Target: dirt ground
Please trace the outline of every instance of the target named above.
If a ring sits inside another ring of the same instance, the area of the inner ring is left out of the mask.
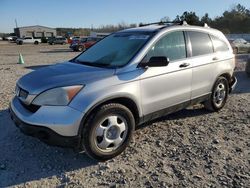
[[[50,46],[46,44],[38,45],[19,45],[4,43],[0,43],[0,187],[129,187],[250,187],[250,80],[243,71],[247,55],[238,55],[236,74],[238,81],[237,89],[230,96],[225,108],[218,113],[210,113],[203,109],[202,105],[197,105],[139,127],[136,131],[133,143],[119,156],[104,163],[99,163],[91,159],[83,153],[77,153],[70,149],[61,148],[48,146],[34,138],[23,135],[15,126],[11,120],[8,111],[8,105],[14,94],[15,83],[21,76],[29,72],[40,68],[48,64],[52,64],[70,59],[79,53],[69,51],[68,45],[58,45]],[[22,53],[25,62],[24,66],[18,64],[18,53]]]

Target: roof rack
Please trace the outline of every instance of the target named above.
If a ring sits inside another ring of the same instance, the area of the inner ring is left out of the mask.
[[[207,23],[204,23],[204,27],[209,28],[210,28]]]
[[[167,21],[159,21],[161,22],[156,22],[145,24],[139,24],[139,27],[147,26],[152,25],[188,25],[186,21],[171,21],[173,22]]]

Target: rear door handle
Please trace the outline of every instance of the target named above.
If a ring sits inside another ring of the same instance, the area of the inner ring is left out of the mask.
[[[188,63],[184,63],[182,64],[178,67],[183,68],[187,67],[191,64]]]
[[[215,57],[211,60],[216,61],[220,59],[217,57]]]

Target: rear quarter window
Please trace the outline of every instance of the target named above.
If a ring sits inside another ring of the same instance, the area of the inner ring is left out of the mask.
[[[192,56],[197,56],[209,54],[213,53],[213,47],[212,42],[209,35],[206,33],[204,33],[196,31],[189,31],[187,32],[190,38],[192,49]]]
[[[210,35],[210,36],[212,40],[215,52],[219,52],[228,51],[229,49],[229,48],[226,42],[225,42],[217,37],[216,37],[212,35]]]

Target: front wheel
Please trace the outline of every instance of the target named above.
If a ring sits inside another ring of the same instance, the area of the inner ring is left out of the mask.
[[[39,45],[37,44],[40,42],[36,41],[34,43],[35,45]]]
[[[126,107],[120,104],[114,103],[110,103],[112,104],[107,104],[100,107],[97,112],[92,114],[87,121],[83,128],[82,135],[82,145],[86,153],[91,157],[95,159],[100,161],[104,161],[112,158],[118,155],[123,152],[130,142],[132,138],[133,132],[135,128],[135,121],[133,115],[130,110]]]
[[[212,88],[212,93],[209,99],[204,104],[205,108],[211,111],[217,111],[221,110],[224,106],[227,100],[229,91],[229,87],[228,80],[224,77],[219,77],[215,83],[213,89]]]

